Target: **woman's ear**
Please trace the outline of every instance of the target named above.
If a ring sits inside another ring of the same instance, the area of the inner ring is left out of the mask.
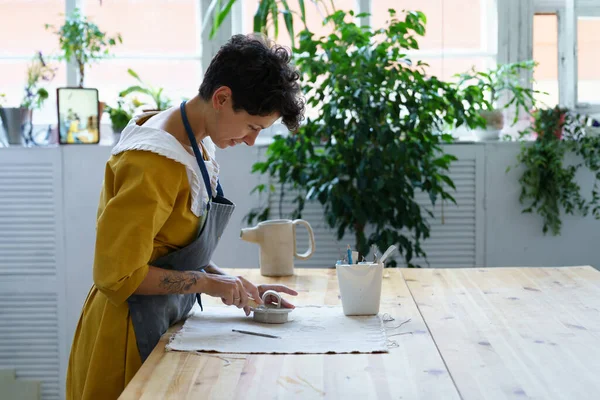
[[[230,88],[225,86],[220,86],[213,94],[212,100],[213,102],[213,107],[217,110],[221,109],[227,102],[231,97],[231,90]]]

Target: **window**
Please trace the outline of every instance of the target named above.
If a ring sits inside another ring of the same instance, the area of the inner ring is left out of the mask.
[[[45,29],[47,23],[57,25],[61,24],[63,18],[59,13],[64,13],[65,5],[63,0],[33,0],[29,1],[13,0],[0,1],[0,25],[3,36],[0,46],[0,93],[6,94],[6,107],[16,107],[20,105],[23,98],[27,75],[27,67],[37,51],[41,51],[45,56],[57,50],[58,42],[55,35]],[[56,100],[55,87],[66,86],[66,69],[64,65],[56,63],[58,68],[56,76],[50,85],[46,86],[50,96],[42,110],[34,112],[34,120],[47,122],[56,121]],[[10,31],[10,41],[5,35]]]
[[[533,22],[533,58],[538,64],[534,72],[534,79],[536,83],[533,88],[542,92],[548,93],[548,95],[541,94],[536,96],[536,101],[540,101],[550,107],[557,105],[559,102],[558,59],[558,20],[556,14],[535,14]]]
[[[117,98],[119,92],[137,83],[133,77],[126,72],[129,68],[135,71],[143,81],[155,88],[164,88],[164,92],[176,105],[184,97],[194,97],[200,85],[202,68],[201,61],[200,15],[199,0],[103,0],[101,5],[98,0],[85,0],[83,10],[86,16],[92,20],[104,31],[111,35],[118,33],[122,34],[123,42],[112,49],[114,57],[100,61],[87,69],[85,86],[98,88],[101,100],[109,104]],[[141,94],[140,99],[150,100]],[[108,122],[106,113],[103,118]]]
[[[323,25],[323,16],[332,10],[330,2],[325,2],[328,7],[326,11],[321,4],[318,9],[312,1],[305,1],[306,20],[308,29],[316,35],[326,35],[332,31],[329,27]],[[249,33],[253,32],[253,19],[259,4],[259,0],[242,0],[242,33]],[[269,37],[273,39],[276,43],[291,49],[291,39],[287,30],[283,17],[279,16],[278,37],[274,40],[274,26],[269,26]],[[257,141],[258,144],[270,143],[271,138],[275,135],[286,135],[288,132],[286,127],[277,120],[272,126],[261,133]],[[289,0],[288,3],[293,13],[295,34],[297,35],[303,28],[301,20],[298,0]],[[348,11],[353,10],[356,12],[356,0],[336,0],[334,3],[336,10]],[[307,105],[306,116],[313,118],[317,116],[317,109]],[[295,44],[298,45],[297,38]]]
[[[307,26],[309,30],[317,35],[325,35],[330,33],[330,29],[323,25],[323,17],[332,11],[331,3],[333,3],[336,10],[342,10],[347,12],[351,10],[356,10],[356,0],[336,0],[333,2],[320,2],[318,7],[311,1],[305,1],[305,7]],[[253,32],[253,19],[258,7],[259,0],[243,0],[243,33],[249,33]],[[291,39],[287,30],[283,17],[281,15],[278,20],[278,36],[276,40],[274,38],[274,26],[269,27],[269,37],[273,38],[279,44],[291,48]],[[299,32],[304,28],[301,21],[299,4],[298,0],[289,0],[288,3],[293,14],[295,34]]]
[[[428,73],[444,80],[453,80],[455,74],[467,71],[472,67],[481,70],[493,67],[495,63],[496,52],[495,48],[496,36],[494,16],[492,11],[496,3],[484,0],[371,0],[371,23],[374,28],[384,27],[389,18],[388,9],[392,8],[399,12],[406,10],[416,10],[421,11],[427,16],[426,31],[424,37],[418,39],[420,49],[412,53],[413,61],[420,60],[429,64]]]
[[[388,9],[394,9],[399,13],[403,10],[416,10],[421,11],[427,16],[426,32],[425,36],[419,40],[420,50],[437,50],[445,48],[480,49],[483,38],[481,34],[481,0],[401,0],[372,1],[372,27],[377,28],[384,27],[389,19]]]
[[[200,0],[72,0],[5,0],[0,3],[0,24],[3,32],[11,32],[11,40],[3,40],[0,46],[0,92],[7,95],[7,106],[17,106],[21,101],[26,75],[26,66],[35,53],[41,50],[45,54],[58,52],[58,37],[44,28],[47,23],[60,27],[64,21],[64,15],[67,5],[79,4],[83,14],[110,35],[121,33],[124,42],[111,49],[112,57],[86,66],[85,86],[98,88],[101,101],[113,104],[119,92],[137,83],[127,72],[130,67],[148,84],[155,88],[163,88],[166,95],[176,104],[184,97],[193,97],[200,86],[202,73],[201,55],[202,41],[200,35]],[[56,124],[56,87],[78,84],[67,80],[67,64],[57,62],[58,70],[52,84],[47,87],[51,96],[42,110],[34,114],[34,123],[39,124]],[[102,122],[109,122],[108,115],[104,114]]]
[[[550,92],[551,96],[547,103],[550,106],[557,104],[574,108],[578,111],[592,115],[600,113],[600,71],[597,67],[598,49],[600,45],[600,3],[596,0],[578,0],[573,2],[549,0],[534,0],[536,14],[533,21],[534,37],[534,59],[540,63],[535,77],[538,81],[538,89]]]
[[[373,0],[369,2],[364,0],[335,0],[335,9],[348,10],[353,9],[356,13],[369,12],[371,26],[376,29],[384,26],[389,18],[388,8],[395,9],[399,14],[404,10],[418,10],[424,12],[427,18],[426,35],[419,40],[420,50],[411,53],[413,61],[421,60],[430,66],[425,70],[443,80],[454,80],[454,75],[468,70],[473,67],[483,70],[493,67],[496,61],[497,34],[496,27],[496,0]],[[321,25],[322,18],[313,2],[306,1],[307,24],[310,30],[318,34],[327,34],[329,30]],[[253,19],[259,0],[243,0],[243,32],[250,33],[253,29]],[[280,18],[278,43],[289,47],[291,42],[282,17]],[[289,0],[288,5],[298,13],[298,0]],[[299,17],[295,16],[294,22],[297,32],[302,28]],[[307,110],[307,114],[313,115],[315,110]],[[366,4],[371,10],[362,9]],[[272,26],[269,31],[272,36],[273,30]]]
[[[578,82],[577,101],[580,106],[590,105],[600,105],[600,69],[598,64],[600,48],[600,17],[579,17],[577,24],[577,45]]]

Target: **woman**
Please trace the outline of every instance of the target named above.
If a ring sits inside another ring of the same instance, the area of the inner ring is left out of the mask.
[[[243,278],[228,275],[209,260],[234,208],[234,204],[225,198],[218,179],[219,166],[215,160],[215,145],[222,149],[242,143],[251,146],[261,130],[272,125],[279,117],[290,130],[296,129],[304,111],[299,85],[299,73],[291,66],[289,53],[279,46],[272,47],[257,37],[237,35],[219,50],[206,72],[198,95],[181,105],[160,113],[146,114],[132,120],[124,131],[107,164],[97,219],[97,235],[93,274],[94,283],[85,302],[73,341],[67,375],[67,399],[114,399],[119,396],[170,325],[185,318],[201,293],[222,299],[225,304],[243,308],[249,315],[248,297],[260,302],[261,294],[270,289],[293,295],[298,293],[282,285],[255,285]]]

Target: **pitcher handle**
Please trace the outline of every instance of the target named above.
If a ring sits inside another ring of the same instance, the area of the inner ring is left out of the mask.
[[[295,257],[302,260],[306,260],[310,258],[313,254],[315,250],[315,246],[314,235],[313,231],[311,227],[307,221],[299,219],[293,221],[294,229],[294,238],[296,237],[295,232],[297,225],[301,225],[305,226],[308,232],[309,236],[309,247],[306,252],[302,254],[298,254],[296,246],[296,242],[294,239],[294,249]]]

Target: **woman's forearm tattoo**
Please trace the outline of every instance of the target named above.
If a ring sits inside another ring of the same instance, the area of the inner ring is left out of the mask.
[[[188,292],[192,286],[196,284],[199,278],[196,272],[186,271],[187,272],[166,271],[161,277],[159,287],[163,288],[170,294],[180,293],[181,294]]]

